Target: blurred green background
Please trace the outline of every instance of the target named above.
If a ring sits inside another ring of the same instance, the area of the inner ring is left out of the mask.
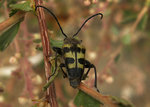
[[[53,11],[56,15],[62,26],[64,31],[67,35],[72,36],[78,29],[84,21],[85,19],[94,14],[99,12],[104,15],[102,21],[98,16],[89,21],[78,35],[78,38],[82,40],[86,48],[86,59],[87,59],[96,66],[98,77],[98,88],[102,94],[116,96],[123,98],[133,103],[137,107],[150,107],[149,98],[150,100],[150,78],[150,30],[150,22],[149,11],[150,0],[60,0],[45,0],[43,5]],[[36,15],[29,11],[20,26],[19,32],[13,41],[7,49],[0,53],[0,107],[30,107],[34,105],[31,99],[39,99],[45,96],[42,91],[42,88],[45,83],[45,76],[42,52],[36,49],[41,46],[41,43],[32,42],[40,38],[38,21]],[[60,107],[75,107],[73,101],[78,91],[77,89],[73,89],[69,84],[68,79],[64,79],[61,72],[55,80],[56,95]],[[45,13],[49,36],[53,39],[59,41],[64,39],[56,22],[46,10]],[[0,0],[0,22],[2,22],[8,18],[11,8],[8,6],[22,1],[20,0]],[[90,87],[93,88],[94,78],[94,72],[91,71],[88,78],[83,82]]]

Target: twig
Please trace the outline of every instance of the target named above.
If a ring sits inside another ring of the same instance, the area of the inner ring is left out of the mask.
[[[109,96],[104,96],[101,94],[95,91],[90,88],[89,88],[81,82],[79,87],[77,88],[81,90],[95,99],[99,101],[104,103],[104,105],[106,105],[108,107],[118,107],[111,99]]]
[[[31,67],[28,61],[26,55],[22,60],[21,66],[24,66],[21,68],[24,74],[25,83],[26,89],[26,90],[29,94],[29,97],[32,99],[34,99],[33,92],[32,91],[33,87],[32,82],[30,77],[31,71]]]
[[[150,3],[150,0],[147,0],[145,5],[138,15],[136,20],[132,26],[131,28],[131,32],[132,34],[135,30],[138,24],[144,15],[148,10],[148,8],[149,8],[147,4],[148,4],[149,1]]]
[[[24,18],[25,14],[25,12],[21,11],[17,12],[16,14],[2,22],[1,24],[0,22],[0,32],[4,30],[10,26],[16,23],[23,18]]]
[[[122,45],[120,45],[116,50],[110,57],[109,61],[108,62],[104,68],[101,72],[101,73],[105,73],[108,68],[112,65],[113,62],[114,64],[114,60],[116,57],[120,52],[122,48]]]
[[[30,41],[26,39],[28,39],[30,35],[30,34],[27,29],[27,27],[26,20],[25,20],[22,22],[21,31],[23,31],[23,38],[26,40],[21,41],[25,44],[24,45],[21,50],[24,54],[24,55],[21,61],[21,65],[20,66],[24,74],[25,85],[26,89],[25,92],[26,90],[29,94],[29,97],[32,99],[34,99],[33,88],[34,88],[33,84],[31,80],[31,74],[33,71],[32,72],[32,67],[30,63],[27,58],[28,58],[28,52],[30,51],[29,46],[32,45]],[[16,50],[20,52],[19,50],[20,50],[18,45],[18,41],[16,40],[15,43]],[[18,38],[14,38],[16,39],[17,39]]]
[[[7,0],[4,2],[4,9],[5,17],[8,18],[9,17],[9,13],[7,7]]]
[[[46,26],[44,12],[42,8],[38,8],[37,10],[37,14],[40,27],[41,39],[42,39],[43,53],[44,57],[45,69],[45,73],[47,81],[48,83],[48,79],[51,72],[50,71],[51,66],[49,62],[48,61],[47,55],[48,56],[52,55],[51,54],[50,45],[48,34],[48,31]],[[47,90],[46,97],[46,98],[50,104],[51,106],[52,107],[58,107],[56,99],[56,96],[54,83],[53,82]],[[35,0],[35,4],[37,5],[41,5],[42,4],[42,0]]]

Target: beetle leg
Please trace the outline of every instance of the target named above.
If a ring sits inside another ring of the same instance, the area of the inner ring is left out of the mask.
[[[56,51],[55,58],[55,68],[54,72],[47,78],[49,79],[56,73],[57,67],[57,56],[58,58],[57,53]]]
[[[47,89],[53,81],[58,74],[58,69],[55,74],[52,76],[50,77],[52,78],[49,78],[48,82],[44,85],[43,90],[44,91],[48,90]]]
[[[53,67],[52,68],[53,73],[48,77],[48,82],[44,85],[43,90],[43,91],[47,91],[46,90],[50,85],[57,75],[58,74],[57,63],[57,56],[58,58],[57,53],[56,51],[55,58],[55,67]],[[54,72],[53,69],[54,68]]]
[[[85,63],[85,68],[88,68],[87,72],[84,74],[82,80],[85,80],[89,72],[92,67],[91,68],[91,63],[89,61],[85,60],[84,59]]]
[[[82,80],[85,80],[86,79],[89,72],[91,68],[92,67],[90,67],[89,66],[84,68],[88,68],[87,72],[83,75]]]
[[[53,50],[54,51],[60,55],[62,55],[62,49],[58,47],[54,47],[52,48]]]
[[[52,59],[53,61],[56,57],[57,55],[57,57],[61,55],[62,55],[62,49],[58,47],[54,47],[51,49],[54,49],[52,50],[58,54],[54,57],[51,55],[46,55],[46,58],[48,58],[48,60],[50,63]]]
[[[49,56],[48,55],[49,59],[47,59],[51,62],[49,63],[52,63],[52,65],[54,64],[52,62],[54,61],[52,60],[55,60],[55,64],[53,68],[52,66],[52,68],[53,73],[48,77],[48,82],[44,85],[43,90],[46,91],[46,90],[50,85],[57,75],[58,73],[58,64],[57,63],[58,59],[57,61],[58,57],[62,54],[61,48],[55,47],[53,47],[53,49],[56,53],[55,52],[55,57],[53,58]],[[53,69],[54,67],[54,71]]]
[[[64,72],[63,67],[65,67],[65,64],[63,63],[61,63],[59,67],[60,67],[60,68],[63,73],[63,77],[66,78],[67,77],[67,73]]]
[[[91,68],[94,68],[95,78],[94,87],[96,88],[97,92],[100,92],[98,88],[97,87],[97,74],[95,65],[91,64],[89,61],[85,60],[85,68],[88,68],[88,72],[87,70],[86,74],[84,74],[83,79],[86,78]]]
[[[55,69],[53,73],[49,78],[54,75],[56,71],[58,66],[57,65],[57,59],[58,55],[62,55],[62,49],[58,47],[53,47],[52,49],[56,52],[55,57]]]
[[[95,65],[92,64],[91,66],[94,68],[95,76],[95,80],[94,85],[98,93],[99,92],[100,92],[98,88],[97,87],[97,74]]]

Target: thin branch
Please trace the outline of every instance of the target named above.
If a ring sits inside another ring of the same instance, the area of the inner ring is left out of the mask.
[[[150,0],[147,0],[145,5],[138,15],[136,20],[132,26],[131,28],[131,32],[132,34],[135,30],[138,24],[143,17],[144,15],[148,10],[149,6],[147,5],[150,1]]]
[[[30,34],[27,29],[27,24],[25,19],[22,23],[21,30],[22,32],[23,30],[23,38],[25,38],[25,40],[21,41],[25,44],[24,45],[21,50],[24,54],[24,55],[21,61],[21,65],[20,66],[24,74],[25,86],[26,87],[25,90],[26,88],[25,92],[26,90],[29,94],[29,97],[32,99],[34,99],[33,88],[34,88],[33,83],[32,83],[30,74],[33,72],[32,67],[30,63],[27,58],[28,58],[28,52],[30,51],[29,46],[33,44],[28,40],[26,39],[29,38]],[[18,45],[18,41],[16,40],[15,43],[15,47],[18,52],[20,52],[20,49]],[[14,38],[16,39],[18,38]]]
[[[20,11],[16,13],[16,14],[2,22],[1,24],[0,22],[0,32],[4,30],[10,26],[16,23],[22,19],[23,17],[24,19],[25,13],[26,12]]]
[[[33,89],[33,87],[30,75],[31,73],[31,68],[30,64],[27,59],[27,56],[25,56],[22,60],[21,66],[20,65],[22,72],[23,70],[25,82],[26,90],[29,94],[29,97],[32,99],[34,99],[34,96],[32,91]],[[21,67],[22,65],[24,67]]]
[[[95,99],[103,103],[105,104],[103,105],[106,105],[108,107],[119,107],[113,102],[115,101],[111,101],[113,100],[108,96],[104,96],[101,94],[95,91],[90,88],[89,88],[81,82],[79,87],[77,88],[81,90]]]
[[[4,2],[4,9],[5,17],[8,18],[9,16],[9,14],[7,6],[7,0]]]
[[[121,51],[122,47],[122,45],[121,45],[112,53],[108,62],[104,68],[101,72],[101,74],[106,72],[108,68],[111,68],[109,67],[113,64],[116,57]]]
[[[49,62],[48,61],[47,55],[48,56],[52,55],[51,54],[50,45],[48,34],[48,32],[45,21],[45,17],[44,12],[42,8],[38,8],[37,10],[37,14],[40,27],[41,39],[42,39],[43,53],[44,57],[45,69],[45,73],[47,81],[48,83],[48,79],[51,72],[50,70],[51,66]],[[46,98],[51,107],[58,107],[56,98],[55,87],[53,82],[47,90],[46,97]],[[42,0],[35,0],[35,4],[37,5],[41,5],[42,4]]]

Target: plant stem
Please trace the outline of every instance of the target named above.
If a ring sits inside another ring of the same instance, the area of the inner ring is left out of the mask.
[[[0,22],[0,32],[4,30],[10,26],[16,23],[23,18],[24,18],[25,14],[25,12],[21,11],[17,12],[16,14],[2,22],[1,24]]]
[[[145,6],[144,6],[138,15],[136,20],[132,26],[131,28],[131,32],[132,34],[135,30],[137,26],[145,14],[148,10],[149,8],[148,4],[150,4],[150,0],[146,0]]]
[[[104,96],[101,94],[95,91],[90,88],[89,88],[81,82],[79,87],[77,88],[80,90],[84,92],[92,97],[97,100],[104,103],[105,106],[106,104],[106,107],[117,107],[117,105],[113,102],[109,96]]]
[[[48,81],[48,79],[50,75],[51,71],[50,72],[51,65],[48,60],[47,56],[50,56],[51,55],[50,44],[48,35],[48,31],[46,26],[44,12],[42,8],[38,8],[37,11],[38,21],[40,26],[40,30],[42,42],[43,50],[44,60],[45,68],[45,72],[47,83]],[[53,81],[52,83],[48,89],[47,88],[46,98],[48,102],[50,105],[50,107],[58,107],[56,98],[55,87]],[[35,0],[35,4],[37,5],[41,5],[42,4],[42,0]]]

